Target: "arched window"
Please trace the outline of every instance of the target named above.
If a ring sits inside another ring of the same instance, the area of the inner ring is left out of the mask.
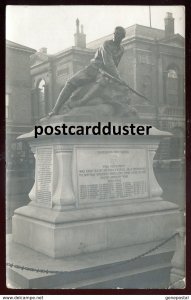
[[[166,96],[167,104],[172,105],[178,104],[179,87],[178,86],[178,74],[176,69],[174,68],[169,68],[167,72],[166,87]]]
[[[46,88],[45,90],[46,84],[44,79],[41,79],[38,85],[38,100],[39,114],[39,118],[41,118],[45,116],[46,114]]]

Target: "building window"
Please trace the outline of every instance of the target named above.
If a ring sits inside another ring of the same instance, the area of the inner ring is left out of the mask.
[[[8,94],[6,94],[6,119],[11,119],[11,115],[10,102],[10,95]]]
[[[168,72],[168,78],[178,79],[176,78],[178,78],[177,75],[176,71],[172,69],[171,68]]]
[[[6,158],[7,161],[6,166],[7,170],[20,171],[26,171],[27,169],[27,172],[32,169],[34,169],[34,157],[30,149],[28,144],[24,142],[19,141],[19,142],[15,140],[10,140],[12,141],[8,141],[7,146],[7,155],[6,153],[7,159]]]
[[[39,114],[39,118],[41,118],[45,116],[46,114],[46,84],[44,79],[41,79],[38,85],[38,98]]]
[[[151,64],[151,57],[147,54],[139,54],[138,57],[139,63],[144,64]]]
[[[179,95],[178,86],[178,75],[176,70],[174,69],[169,69],[167,72],[166,90],[167,104],[171,105],[178,104],[178,93]]]
[[[69,75],[69,68],[64,65],[65,66],[62,65],[61,65],[57,66],[57,68],[56,73],[57,77],[61,77],[64,76],[62,77],[67,78]]]

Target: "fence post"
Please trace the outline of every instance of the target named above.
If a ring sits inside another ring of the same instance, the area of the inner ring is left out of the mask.
[[[185,228],[183,227],[181,227],[176,230],[177,233],[176,238],[176,247],[174,255],[171,262],[172,266],[171,272],[170,275],[170,287],[168,288],[176,289],[180,289],[185,288],[185,280],[184,282],[185,276]]]

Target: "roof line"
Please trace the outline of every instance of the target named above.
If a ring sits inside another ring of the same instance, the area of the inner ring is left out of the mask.
[[[157,30],[162,32],[165,30],[163,29],[154,28],[152,27],[139,24],[135,23],[137,24],[134,24],[130,26],[125,28],[125,30],[129,30],[127,29],[138,26],[145,27],[153,30]],[[101,37],[95,40],[93,40],[87,43],[87,46],[92,43],[96,43],[100,41],[99,40],[105,39],[112,36],[112,32],[111,34],[109,34],[103,37]]]
[[[27,46],[14,42],[10,40],[6,39],[6,47],[7,47],[20,50],[20,51],[24,51],[34,53],[36,52],[36,49],[31,48]]]

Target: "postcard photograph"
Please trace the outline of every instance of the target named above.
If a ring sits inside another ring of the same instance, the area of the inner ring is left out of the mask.
[[[6,10],[6,193],[6,282],[9,289],[186,289],[185,266],[185,213],[186,209],[185,188],[185,6],[178,6],[78,5],[60,6],[7,5]]]

